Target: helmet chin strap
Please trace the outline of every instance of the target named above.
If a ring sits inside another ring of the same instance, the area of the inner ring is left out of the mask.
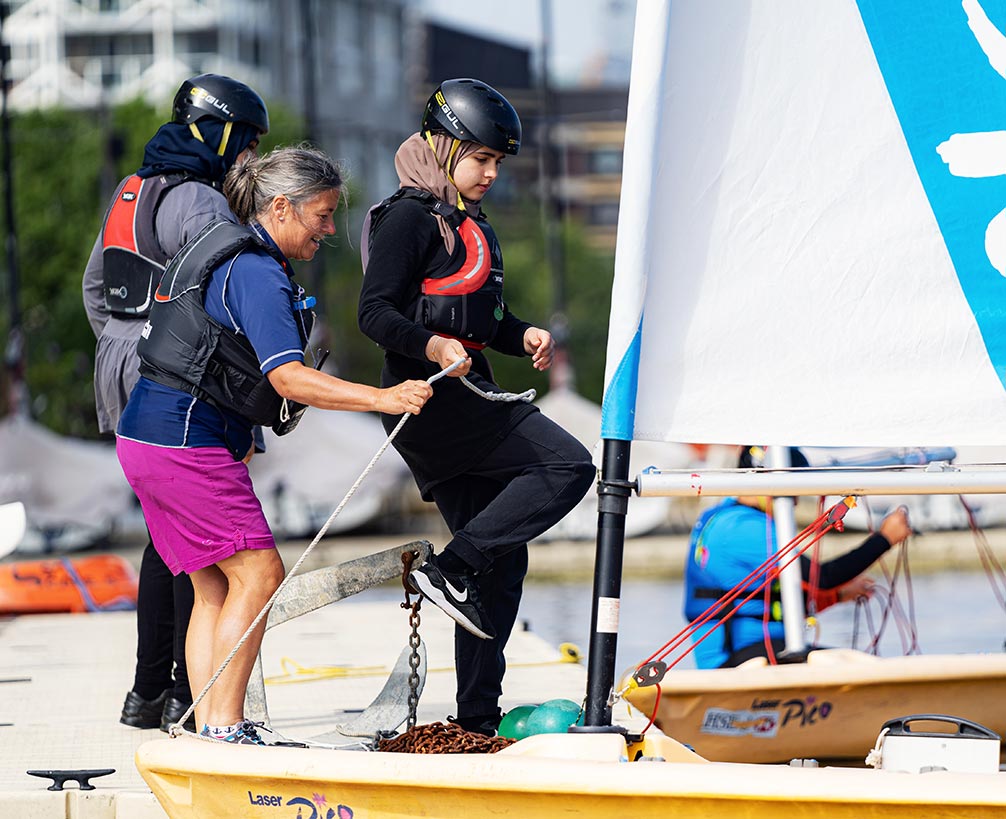
[[[432,151],[435,159],[438,165],[445,174],[452,185],[457,189],[457,186],[449,169],[453,158],[457,150],[461,143],[457,138],[453,138],[451,146],[447,160],[444,166],[439,165],[435,144],[432,137],[432,132],[428,130],[424,133],[425,139]],[[458,190],[456,207],[461,211],[466,211],[464,202]]]
[[[219,145],[216,151],[217,155],[223,156],[227,146],[232,131],[233,123],[229,121],[224,124],[220,145]],[[190,122],[189,128],[195,139],[205,144],[205,141],[195,122]]]
[[[229,141],[233,125],[232,121],[227,121],[224,125],[220,144],[217,150],[218,156],[223,156]]]

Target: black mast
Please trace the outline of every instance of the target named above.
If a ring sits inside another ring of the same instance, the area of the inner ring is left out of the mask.
[[[595,557],[592,616],[588,661],[585,722],[583,731],[621,731],[620,726],[612,726],[609,698],[615,683],[615,658],[617,643],[625,532],[625,522],[629,497],[635,484],[629,481],[629,462],[631,441],[604,439],[601,476],[598,486],[598,522]]]

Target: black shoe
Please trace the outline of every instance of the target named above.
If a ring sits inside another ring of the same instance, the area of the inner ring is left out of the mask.
[[[479,734],[490,737],[495,737],[502,719],[502,715],[498,709],[494,714],[480,715],[468,717],[458,717],[448,716],[448,722],[457,725],[466,731]]]
[[[186,711],[190,707],[191,703],[184,702],[174,697],[168,697],[164,704],[160,722],[160,731],[168,732],[171,725],[177,723]],[[185,722],[183,726],[187,731],[195,733],[196,729],[194,711]]]
[[[146,700],[134,691],[130,690],[126,696],[120,717],[120,723],[133,727],[145,729],[161,727],[162,714],[170,691],[166,690],[153,700]]]
[[[481,606],[476,585],[468,574],[445,574],[435,565],[428,560],[410,573],[410,581],[420,593],[444,611],[462,627],[479,638],[492,640],[496,635]]]

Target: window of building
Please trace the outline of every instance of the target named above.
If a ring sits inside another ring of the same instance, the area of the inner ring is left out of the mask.
[[[133,5],[133,0],[77,0],[78,4],[85,9],[96,12],[104,12],[117,13],[126,9]]]
[[[153,52],[153,35],[149,33],[137,33],[135,34],[105,35],[67,35],[64,47],[66,59],[100,56],[110,57],[127,56],[150,56]]]
[[[587,212],[587,219],[590,224],[599,226],[604,225],[617,225],[619,208],[618,203],[614,202],[596,203],[591,205]]]
[[[588,158],[588,166],[591,173],[598,174],[620,174],[622,169],[622,150],[613,148],[604,148],[591,151]]]
[[[394,11],[376,9],[372,19],[373,53],[375,57],[373,66],[374,78],[374,93],[376,98],[386,102],[393,100],[401,82],[402,72],[401,55],[402,49],[398,19]]]
[[[335,78],[342,93],[362,91],[364,51],[362,17],[363,9],[361,5],[340,2],[335,8],[335,13],[328,16],[334,25],[335,41],[332,49],[335,59]]]
[[[215,28],[205,30],[176,33],[174,40],[176,51],[182,54],[214,54],[218,52],[218,32]]]

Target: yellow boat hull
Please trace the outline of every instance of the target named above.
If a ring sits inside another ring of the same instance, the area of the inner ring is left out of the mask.
[[[1006,655],[933,655],[881,658],[845,648],[813,651],[805,664],[769,665],[761,658],[732,669],[673,670],[664,678],[655,724],[665,733],[694,748],[707,759],[719,761],[769,763],[801,758],[863,761],[885,721],[892,716],[930,713],[947,714],[973,721],[1006,737]],[[646,715],[652,714],[657,690],[651,686],[628,691],[625,698]]]
[[[491,816],[552,819],[559,816],[648,819],[777,818],[782,810],[792,815],[833,819],[872,817],[1002,817],[1006,806],[1006,774],[968,774],[944,772],[910,774],[868,769],[802,768],[706,762],[673,740],[660,736],[629,747],[618,735],[537,735],[492,755],[422,755],[228,745],[189,738],[159,740],[144,744],[137,752],[137,767],[171,819],[231,819],[236,816],[314,819],[401,819],[406,816],[457,819]],[[664,761],[627,761],[639,757],[662,757]]]

